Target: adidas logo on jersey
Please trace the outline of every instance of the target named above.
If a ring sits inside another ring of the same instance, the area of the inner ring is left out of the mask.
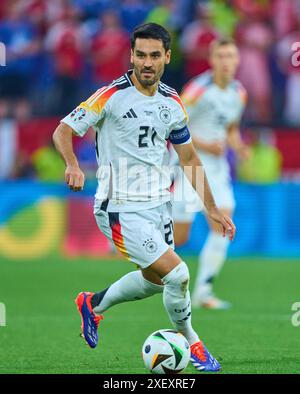
[[[132,108],[122,117],[125,118],[137,118],[137,116],[133,109]]]

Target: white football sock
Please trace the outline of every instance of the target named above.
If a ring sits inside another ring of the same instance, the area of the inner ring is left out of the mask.
[[[229,242],[228,238],[219,233],[215,232],[210,232],[202,250],[199,256],[198,269],[197,277],[195,283],[193,297],[197,298],[198,297],[202,298],[209,294],[212,290],[212,282],[215,276],[217,276],[221,269],[226,259],[228,246]]]
[[[146,280],[143,276],[141,271],[137,270],[129,273],[124,276],[116,282],[112,284],[109,288],[97,294],[99,297],[99,304],[93,308],[95,313],[100,314],[102,313],[114,305],[128,301],[133,301],[146,298],[158,293],[162,293],[164,286],[155,284]]]
[[[163,299],[165,308],[173,325],[177,331],[183,334],[191,345],[199,341],[199,337],[193,329],[191,322],[191,304],[189,288],[189,273],[187,265],[183,262],[178,265],[164,277],[161,279],[164,284]]]

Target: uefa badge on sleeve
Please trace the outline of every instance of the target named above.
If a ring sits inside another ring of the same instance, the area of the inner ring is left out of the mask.
[[[83,119],[83,116],[84,118],[86,114],[86,110],[83,108],[79,108],[81,107],[77,108],[71,113],[71,117],[74,122],[79,121]]]

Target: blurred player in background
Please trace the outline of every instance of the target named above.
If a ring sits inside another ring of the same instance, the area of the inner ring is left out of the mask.
[[[124,302],[146,298],[158,293],[162,293],[164,306],[174,327],[186,337],[191,347],[191,361],[198,370],[211,371],[219,371],[220,365],[210,354],[192,327],[188,267],[173,250],[174,246],[170,197],[171,176],[164,172],[164,163],[168,165],[167,139],[171,142],[177,152],[181,166],[191,166],[194,170],[190,180],[195,189],[197,184],[196,169],[201,163],[192,144],[187,125],[187,114],[178,95],[175,90],[160,82],[166,64],[170,62],[170,35],[162,26],[150,23],[141,26],[134,31],[131,42],[131,60],[134,68],[109,85],[100,89],[86,101],[82,103],[70,114],[64,118],[54,133],[54,143],[66,162],[66,181],[72,190],[78,191],[82,189],[84,184],[84,175],[80,168],[72,146],[72,133],[83,137],[91,125],[96,129],[96,150],[99,169],[97,174],[99,182],[95,201],[94,212],[99,228],[111,240],[127,259],[139,266],[140,270],[131,272],[98,293],[82,292],[77,296],[76,301],[82,320],[82,335],[90,347],[94,348],[98,342],[98,326],[104,312],[114,305]],[[231,219],[220,213],[211,194],[207,180],[204,175],[205,205],[210,219],[222,225],[224,234],[228,233],[230,240],[234,237],[235,227]],[[151,182],[153,171],[158,178],[161,182]],[[125,167],[121,167],[120,158],[126,162]],[[136,172],[144,174],[138,177]],[[135,167],[138,171],[132,173]]]
[[[210,50],[210,62],[212,69],[192,79],[184,88],[181,96],[189,114],[190,120],[189,125],[194,145],[202,162],[218,207],[222,213],[231,217],[234,211],[235,203],[230,177],[230,171],[226,156],[226,146],[232,147],[239,159],[246,159],[249,153],[246,145],[242,142],[239,129],[239,125],[246,101],[246,92],[241,83],[234,79],[239,62],[238,48],[232,40],[223,39],[212,42]],[[199,263],[198,272],[192,297],[192,306],[216,309],[225,309],[230,307],[230,303],[220,300],[214,295],[212,287],[213,280],[220,271],[226,259],[228,245],[228,241],[222,234],[222,228],[207,217],[210,231],[199,257]],[[175,194],[173,208],[175,244],[179,246],[188,240],[191,225],[196,211],[202,210],[201,202],[198,196],[180,170],[175,180]],[[180,194],[183,198],[177,198]]]

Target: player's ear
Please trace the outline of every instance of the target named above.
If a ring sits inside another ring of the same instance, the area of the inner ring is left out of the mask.
[[[134,49],[131,48],[130,57],[130,61],[133,65],[133,61]]]
[[[171,59],[171,51],[170,49],[166,51],[165,60],[165,64],[169,64]]]

